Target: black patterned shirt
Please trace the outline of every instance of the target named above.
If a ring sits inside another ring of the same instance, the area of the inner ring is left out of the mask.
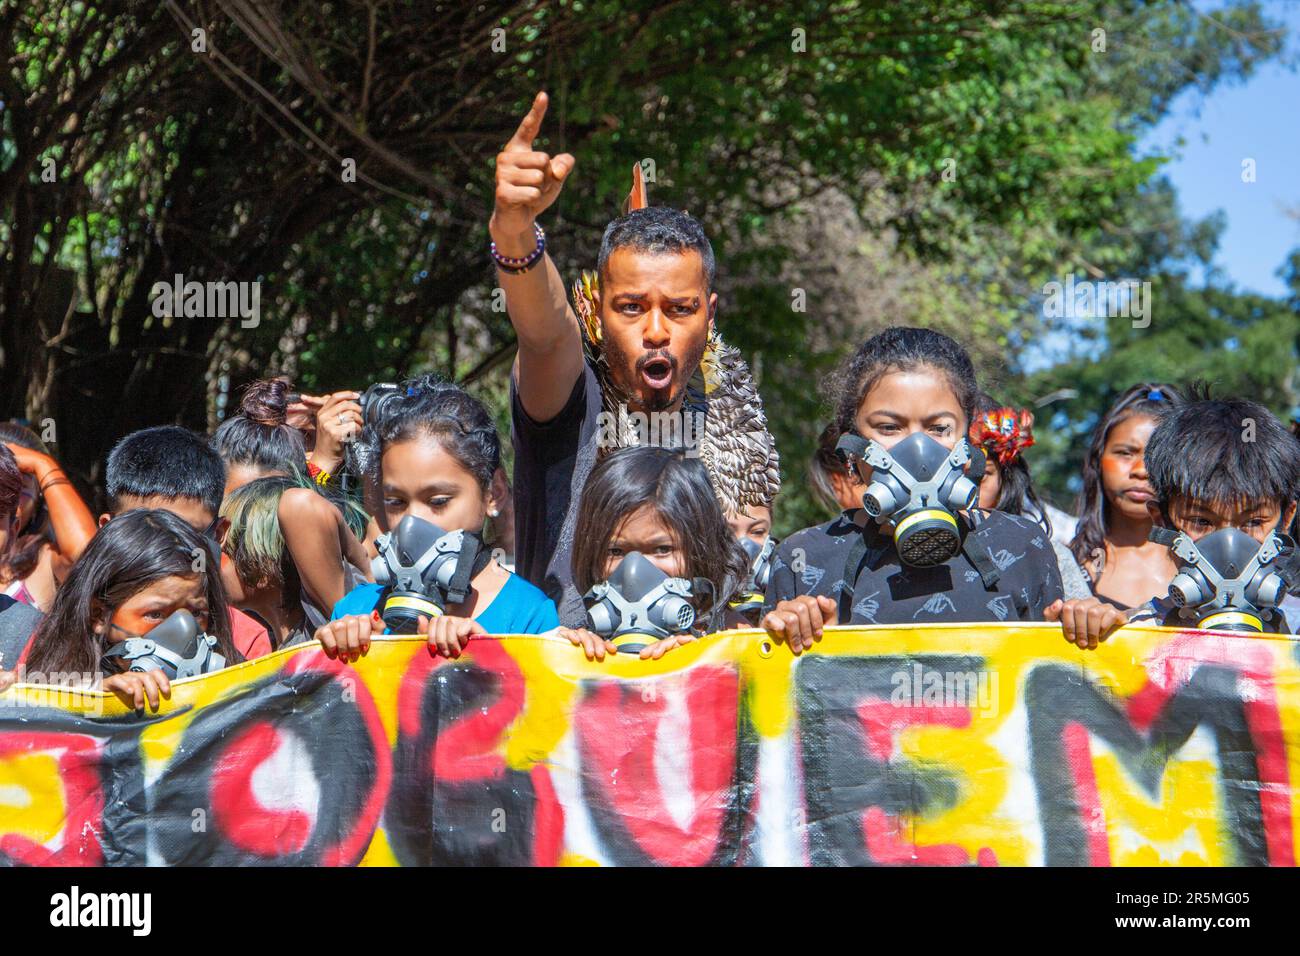
[[[895,624],[937,622],[994,622],[1043,621],[1043,609],[1062,596],[1062,584],[1056,555],[1044,530],[1031,518],[975,509],[961,516],[963,541],[974,538],[969,547],[986,562],[986,570],[996,569],[997,580],[987,588],[979,570],[964,553],[932,568],[915,568],[901,564],[891,535],[885,533],[860,509],[854,509],[829,522],[790,535],[776,551],[764,611],[771,611],[779,601],[802,595],[824,595],[852,608],[848,621],[841,616],[840,624]],[[856,587],[849,602],[841,600],[846,588],[846,566],[854,540],[865,536],[866,549]]]

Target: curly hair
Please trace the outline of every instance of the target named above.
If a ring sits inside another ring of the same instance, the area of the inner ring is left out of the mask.
[[[501,459],[501,442],[495,423],[483,404],[458,385],[428,375],[402,383],[403,397],[385,407],[382,418],[364,427],[350,451],[354,468],[372,484],[379,483],[382,454],[391,445],[411,440],[419,435],[431,437],[476,479],[481,489],[488,490]]]

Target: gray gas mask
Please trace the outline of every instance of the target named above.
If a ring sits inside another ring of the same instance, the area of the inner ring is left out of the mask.
[[[1179,569],[1170,583],[1169,598],[1180,609],[1179,617],[1194,621],[1197,628],[1262,633],[1264,622],[1271,621],[1287,592],[1288,582],[1281,569],[1279,558],[1292,542],[1284,535],[1273,530],[1262,544],[1246,533],[1234,528],[1220,529],[1194,542],[1187,534],[1156,527],[1150,538],[1169,545]]]
[[[775,537],[769,536],[761,546],[748,536],[741,539],[740,544],[751,562],[746,580],[742,586],[736,599],[730,602],[729,608],[742,617],[752,626],[757,626],[765,600],[765,593],[770,579],[773,555],[779,542]]]
[[[635,550],[626,555],[607,580],[593,585],[584,597],[590,630],[613,643],[620,652],[637,653],[653,641],[690,631],[695,624],[697,613],[694,600],[702,587],[702,579],[691,580],[669,576],[640,553]]]
[[[106,672],[144,672],[161,669],[171,680],[203,674],[222,669],[226,664],[224,657],[216,652],[217,638],[202,632],[190,611],[179,609],[144,635],[132,634],[125,640],[111,646],[101,657],[101,668]]]
[[[409,514],[400,522],[395,530],[376,539],[378,555],[372,562],[375,582],[385,587],[380,612],[386,627],[394,634],[417,634],[419,617],[433,618],[443,614],[447,605],[465,602],[471,589],[471,580],[492,560],[479,535],[461,530],[446,532],[437,526]]]
[[[902,440],[887,450],[876,442],[848,433],[840,437],[835,450],[851,469],[863,464],[872,468],[871,480],[863,496],[863,509],[881,525],[893,524],[896,550],[902,563],[917,567],[929,567],[945,563],[960,553],[961,541],[957,512],[972,508],[978,500],[978,483],[983,476],[985,464],[983,452],[973,448],[964,436],[952,450],[919,431]]]

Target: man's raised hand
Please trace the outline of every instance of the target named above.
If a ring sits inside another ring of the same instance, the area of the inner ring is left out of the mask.
[[[490,230],[500,252],[508,256],[525,256],[532,251],[535,241],[532,230],[535,219],[554,202],[576,162],[572,155],[565,153],[554,157],[533,147],[548,107],[548,98],[546,92],[538,92],[531,108],[496,160],[496,180],[495,205]]]

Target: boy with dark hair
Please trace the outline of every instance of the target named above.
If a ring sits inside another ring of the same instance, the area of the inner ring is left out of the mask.
[[[225,478],[225,466],[205,437],[179,426],[160,426],[134,432],[121,439],[111,451],[107,461],[106,482],[110,513],[99,516],[101,528],[112,515],[141,508],[164,509],[177,514],[202,533],[211,534],[216,528],[216,519],[223,497]]]
[[[178,426],[158,426],[131,433],[119,441],[109,454],[106,471],[106,483],[110,512],[99,517],[100,528],[118,514],[137,509],[162,509],[177,515],[212,543],[213,558],[221,555],[220,543],[225,523],[219,516],[225,482],[225,465],[204,436]],[[232,639],[245,660],[269,653],[271,646],[267,629],[247,614],[230,606]]]
[[[1128,622],[1260,632],[1288,633],[1284,615],[1278,609],[1290,580],[1294,544],[1284,535],[1295,515],[1300,486],[1300,444],[1262,404],[1238,399],[1212,400],[1201,390],[1194,390],[1188,403],[1169,411],[1152,434],[1145,451],[1145,466],[1156,497],[1147,504],[1156,527],[1151,536],[1169,545],[1179,566],[1167,596],[1126,611],[1091,598],[1057,603],[1044,611],[1048,620],[1060,620],[1067,640],[1090,650]]]

